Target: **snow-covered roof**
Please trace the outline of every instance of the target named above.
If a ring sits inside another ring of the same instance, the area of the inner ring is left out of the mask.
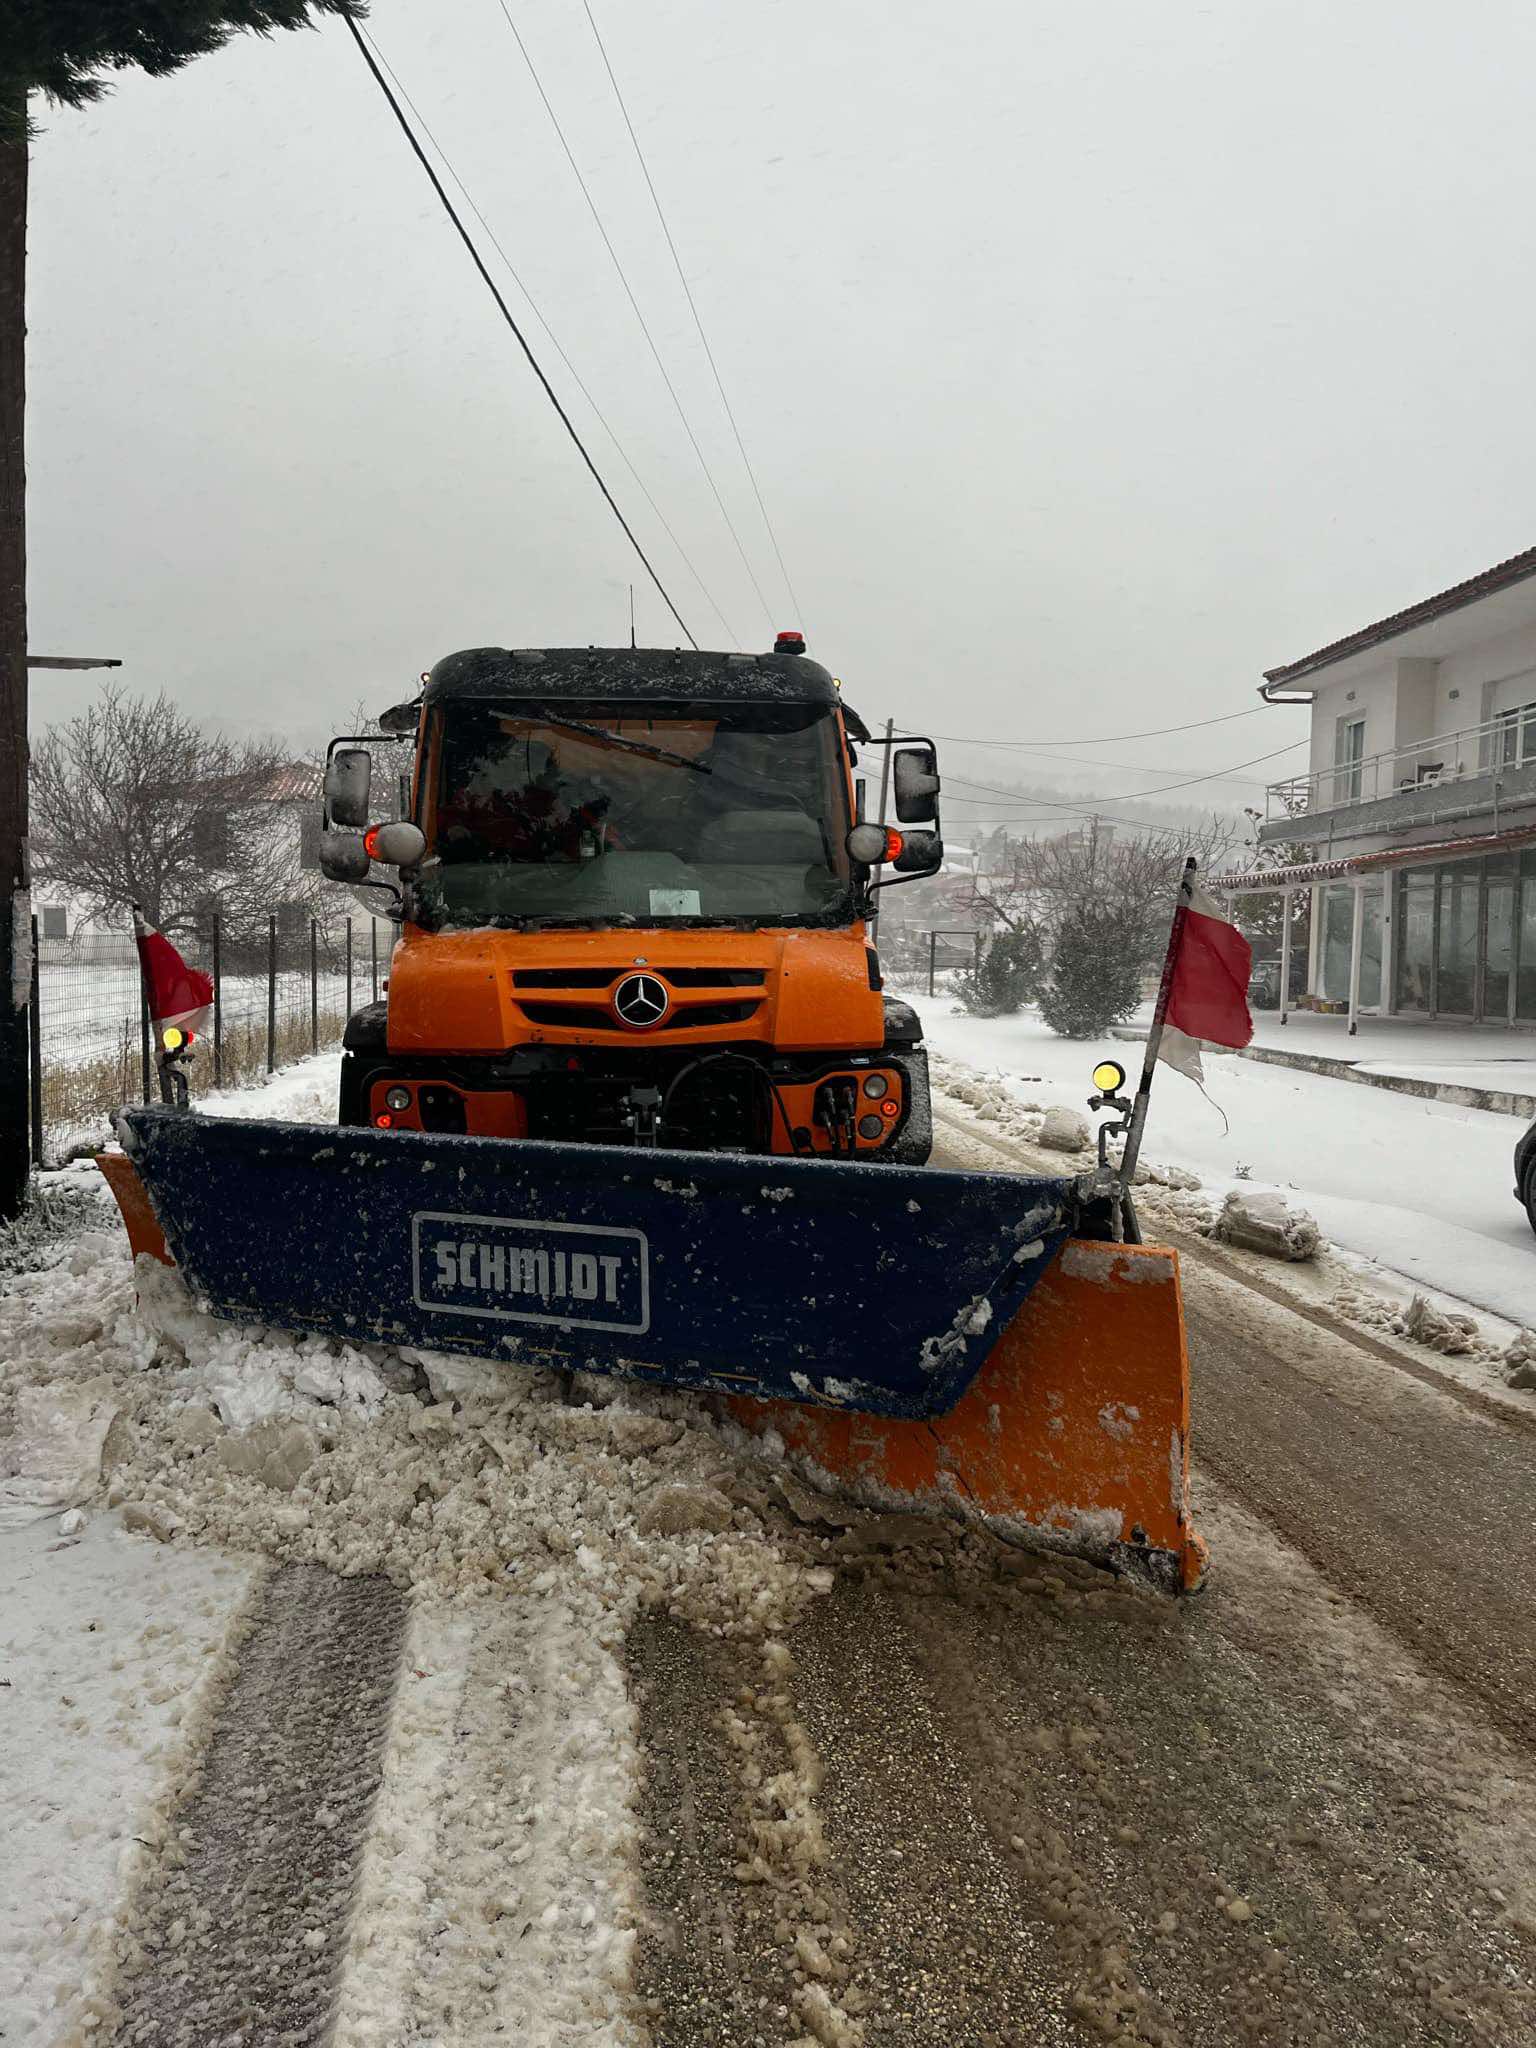
[[[1235,894],[1268,891],[1350,877],[1359,874],[1480,856],[1536,843],[1536,825],[1529,825],[1475,837],[1413,844],[1348,857],[1204,877],[1206,888]]]
[[[1290,685],[1315,672],[1477,602],[1536,575],[1536,547],[1509,558],[1464,581],[1385,618],[1358,629],[1294,661],[1264,672],[1266,686]]]

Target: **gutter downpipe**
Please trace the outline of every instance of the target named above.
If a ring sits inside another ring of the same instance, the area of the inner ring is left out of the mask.
[[[1293,889],[1282,889],[1281,982],[1279,1004],[1279,1023],[1282,1028],[1287,1022],[1289,1003],[1289,986],[1291,967],[1292,935],[1291,925]]]
[[[1353,885],[1352,917],[1348,1004],[1348,1036],[1357,1034],[1361,958],[1363,931],[1363,915],[1364,883],[1357,879]]]

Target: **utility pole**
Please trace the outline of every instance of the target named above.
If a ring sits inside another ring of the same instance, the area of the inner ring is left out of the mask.
[[[23,93],[21,133],[0,135],[0,310],[0,349],[0,1222],[18,1216],[26,1196],[30,1149],[29,1093],[30,917],[27,865],[27,696],[25,473],[24,463],[26,218],[28,157]]]
[[[888,718],[885,724],[884,749],[880,793],[878,822],[883,826],[887,823],[887,809],[891,770],[891,760],[893,744],[894,718]]]
[[[893,745],[894,719],[889,717],[885,723],[883,759],[880,790],[878,823],[883,827],[887,822],[887,813]],[[870,917],[870,933],[872,939],[877,939],[879,919],[877,913]]]
[[[0,560],[6,582],[0,617],[5,645],[0,646],[0,878],[0,904],[11,914],[0,917],[0,1220],[13,1220],[24,1204],[30,1166],[39,1149],[30,1111],[39,1024],[35,1012],[39,982],[35,953],[36,921],[31,912],[28,860],[28,671],[81,671],[122,666],[118,658],[33,655],[25,652],[25,550],[21,500],[11,493],[24,487],[18,439],[16,463],[7,460],[12,443],[0,448]],[[17,661],[9,640],[19,630],[23,659]],[[12,573],[20,574],[19,585],[8,582]],[[0,379],[9,366],[0,362]]]

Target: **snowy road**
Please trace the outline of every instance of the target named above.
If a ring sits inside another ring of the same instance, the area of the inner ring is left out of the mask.
[[[599,1390],[442,1359],[375,1358],[211,1324],[170,1292],[137,1305],[116,1234],[86,1230],[0,1298],[0,1393],[70,1385],[109,1431],[107,1478],[168,1540],[122,1534],[98,1495],[86,1536],[49,1548],[38,1522],[12,1533],[37,1628],[11,1635],[3,1699],[43,1744],[9,1790],[26,1818],[29,1883],[9,1933],[22,1960],[0,2034],[32,2048],[138,2043],[322,2043],[333,2048],[1018,2048],[1070,2044],[1525,2048],[1536,2035],[1536,1592],[1525,1550],[1536,1515],[1536,1409],[1459,1364],[1343,1323],[1301,1273],[1184,1240],[1195,1377],[1196,1508],[1216,1566],[1203,1597],[1182,1605],[951,1526],[845,1508],[812,1494],[690,1402],[644,1389],[592,1406]],[[1013,1131],[941,1099],[941,1163],[1024,1171],[1044,1164]],[[319,1117],[334,1099],[334,1064],[314,1061],[224,1108]],[[97,1628],[108,1589],[143,1583],[118,1626]],[[145,1698],[180,1729],[135,1724]],[[147,1618],[198,1601],[173,1632]]]
[[[1283,1305],[1283,1287],[1264,1277],[1257,1292],[1239,1261],[1159,1218],[1147,1229],[1180,1249],[1191,1355],[1193,1443],[1197,1463],[1435,1670],[1476,1699],[1490,1720],[1519,1742],[1532,1741],[1531,1701],[1536,1695],[1536,1562],[1522,1533],[1536,1526],[1536,1408],[1494,1403],[1425,1360],[1311,1307],[1305,1319]],[[1050,1156],[957,1118],[951,1105],[938,1153],[950,1163],[1029,1171],[1050,1170]]]

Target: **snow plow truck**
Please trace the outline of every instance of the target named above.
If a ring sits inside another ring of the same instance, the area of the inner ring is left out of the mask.
[[[761,655],[639,649],[474,649],[448,656],[379,725],[410,758],[407,774],[378,775],[378,736],[333,741],[327,757],[320,859],[329,877],[388,894],[399,929],[383,996],[346,1025],[336,1126],[206,1118],[173,1106],[123,1109],[104,1165],[137,1251],[174,1262],[212,1315],[365,1342],[623,1375],[713,1397],[745,1428],[775,1434],[814,1484],[871,1502],[972,1515],[1002,1533],[1189,1591],[1204,1565],[1188,1504],[1188,1368],[1175,1253],[1135,1242],[1127,1197],[1109,1167],[1040,1177],[933,1168],[927,1061],[916,1012],[884,991],[872,930],[880,892],[941,868],[938,759],[928,740],[876,741],[796,633]],[[882,747],[893,822],[873,819],[859,762]]]

